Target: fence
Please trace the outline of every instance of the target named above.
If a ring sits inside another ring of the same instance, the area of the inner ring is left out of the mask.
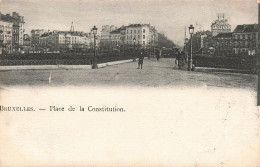
[[[93,59],[94,55],[93,53],[82,54],[72,53],[68,54],[60,53],[31,53],[29,54],[9,55],[0,56],[0,66],[6,66],[27,65],[90,65],[91,59]],[[102,63],[121,60],[132,59],[133,57],[131,53],[102,53],[97,55],[97,59],[98,63]]]
[[[196,54],[198,55],[194,55],[194,62],[195,66],[200,67],[205,67],[220,68],[235,69],[248,71],[252,73],[256,73],[257,64],[257,60],[256,56],[217,56],[203,55],[205,56],[200,55]]]

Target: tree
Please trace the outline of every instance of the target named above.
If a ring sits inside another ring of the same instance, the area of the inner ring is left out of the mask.
[[[162,33],[158,33],[158,47],[160,48],[164,47],[168,48],[172,48],[176,46],[172,40],[168,39],[166,35]]]

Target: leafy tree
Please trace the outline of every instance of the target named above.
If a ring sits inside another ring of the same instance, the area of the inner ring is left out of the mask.
[[[172,40],[168,39],[166,35],[163,33],[158,33],[158,47],[160,48],[164,47],[168,48],[172,48],[176,46]]]

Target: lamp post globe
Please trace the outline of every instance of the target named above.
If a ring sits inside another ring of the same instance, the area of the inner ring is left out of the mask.
[[[194,29],[193,25],[190,25],[189,29],[189,33],[192,34],[194,33]]]
[[[97,33],[97,27],[95,25],[92,29],[94,35],[98,34]]]

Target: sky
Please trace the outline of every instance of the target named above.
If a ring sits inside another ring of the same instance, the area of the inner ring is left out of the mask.
[[[26,33],[30,33],[31,29],[64,30],[70,30],[71,23],[73,20],[75,31],[80,31],[89,32],[91,28],[95,25],[101,30],[102,25],[114,25],[118,27],[132,23],[146,23],[155,26],[158,32],[162,32],[170,39],[181,46],[184,42],[185,25],[187,27],[192,23],[195,27],[195,31],[204,30],[210,30],[211,23],[217,19],[218,13],[224,13],[232,26],[232,31],[238,24],[253,24],[258,22],[258,10],[256,0],[0,0],[0,11],[4,14],[11,13],[14,11],[25,17],[25,25]]]

